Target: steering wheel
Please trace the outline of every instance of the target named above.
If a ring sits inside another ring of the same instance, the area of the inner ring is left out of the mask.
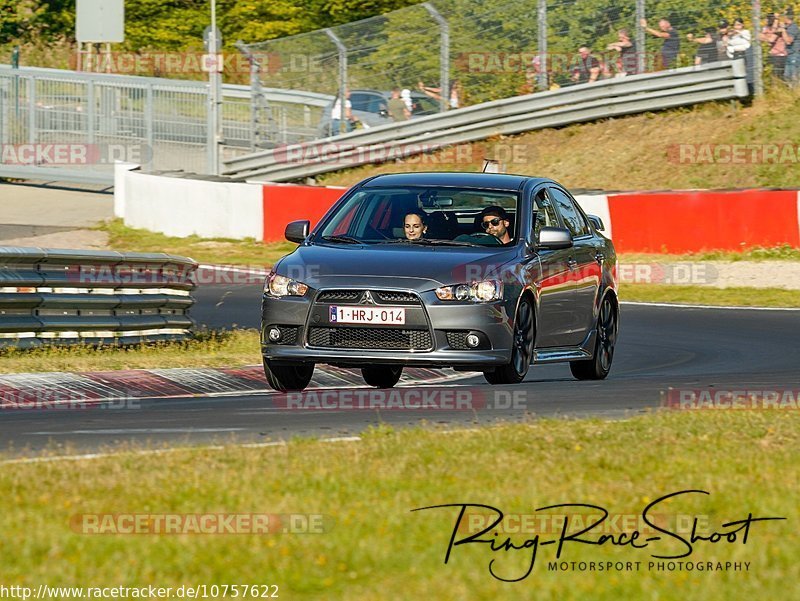
[[[491,234],[484,232],[477,232],[469,234],[463,234],[454,239],[457,241],[473,241],[478,244],[488,246],[501,246],[502,242],[498,238]]]

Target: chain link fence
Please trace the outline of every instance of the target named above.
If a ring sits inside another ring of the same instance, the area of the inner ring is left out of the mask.
[[[758,39],[771,13],[779,13],[778,23],[787,27],[785,3],[755,0],[558,0],[433,0],[379,16],[319,31],[241,46],[252,59],[254,98],[258,99],[258,86],[308,90],[337,97],[328,107],[317,107],[311,119],[317,128],[296,129],[289,137],[271,113],[276,109],[263,101],[254,108],[254,131],[258,146],[265,149],[289,141],[309,140],[476,103],[598,80],[741,57],[748,63],[748,82],[755,93],[762,92],[765,74],[782,80],[783,68],[774,57],[774,46]],[[344,89],[349,93],[350,118],[339,111]],[[391,99],[396,88],[410,112],[404,113]],[[286,124],[298,123],[302,115],[282,112]]]
[[[210,174],[219,173],[210,147],[220,142],[222,161],[256,150],[332,136],[356,128],[368,128],[479,103],[583,83],[731,58],[745,58],[751,90],[759,94],[766,76],[781,80],[787,64],[797,75],[800,41],[793,52],[774,40],[793,30],[784,5],[772,0],[569,0],[433,0],[375,17],[319,31],[238,47],[244,57],[236,73],[250,72],[250,86],[222,85],[220,109],[221,140],[213,136],[208,82],[0,66],[0,177],[57,167],[77,178],[111,181],[114,160],[137,162],[146,170],[177,170]],[[148,57],[121,53],[113,62],[137,65],[146,58],[183,71],[197,68],[193,54],[163,53]],[[769,22],[775,26],[758,41]]]

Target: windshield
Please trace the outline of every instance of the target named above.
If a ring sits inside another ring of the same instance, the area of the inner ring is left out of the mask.
[[[517,193],[511,192],[443,187],[409,187],[405,188],[369,188],[359,190],[350,197],[315,235],[315,240],[339,244],[353,243],[488,246],[510,245],[517,237],[515,231],[518,200]]]

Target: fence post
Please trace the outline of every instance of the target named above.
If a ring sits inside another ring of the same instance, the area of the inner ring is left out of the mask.
[[[423,6],[438,24],[440,29],[440,111],[445,112],[449,107],[450,98],[449,63],[449,24],[439,12],[429,2],[425,2]]]
[[[28,79],[28,142],[32,144],[36,142],[37,135],[36,112],[36,78],[32,74]]]
[[[646,34],[645,29],[641,24],[642,19],[646,18],[645,0],[636,0],[636,18],[635,41],[637,53],[637,73],[644,73],[646,68]]]
[[[538,88],[545,91],[549,89],[548,73],[549,67],[547,53],[548,46],[547,41],[547,30],[548,26],[547,13],[547,4],[546,0],[538,0],[538,8],[537,12],[538,20],[538,53],[539,59]]]
[[[761,22],[761,4],[760,0],[753,0],[752,5],[752,40],[751,44],[752,52],[754,83],[754,91],[756,96],[762,96],[764,93],[762,45],[758,38],[760,32]]]
[[[347,50],[345,46],[336,34],[329,28],[324,30],[326,34],[333,42],[337,47],[339,62],[339,92],[340,114],[339,124],[340,130],[338,133],[344,133],[346,129],[345,117],[346,109],[347,65]],[[333,120],[331,116],[331,125]]]
[[[94,81],[90,76],[86,83],[87,87],[86,91],[87,105],[86,118],[87,116],[87,142],[91,144],[95,142],[95,130],[94,126],[95,118],[95,86]]]
[[[146,85],[144,112],[146,142],[149,147],[149,153],[151,164],[151,169],[156,163],[154,137],[154,91],[152,82]]]

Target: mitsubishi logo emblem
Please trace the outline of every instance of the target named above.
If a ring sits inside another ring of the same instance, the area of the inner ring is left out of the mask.
[[[373,305],[377,304],[374,299],[370,291],[366,290],[362,295],[359,301],[359,304],[364,305]]]

